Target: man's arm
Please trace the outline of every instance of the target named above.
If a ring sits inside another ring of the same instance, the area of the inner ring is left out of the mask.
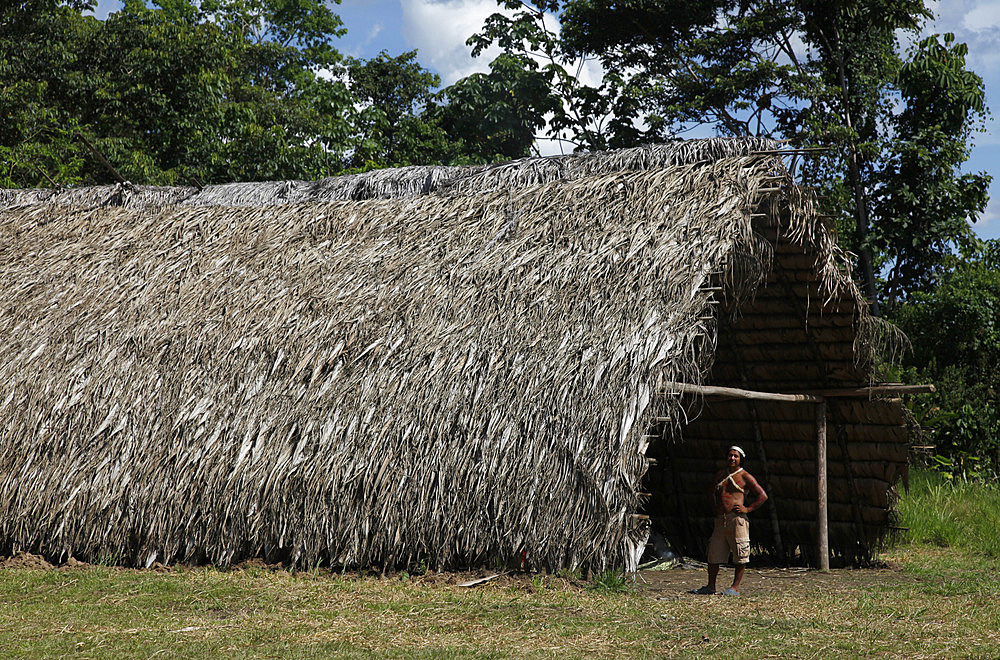
[[[744,473],[745,491],[747,495],[754,493],[755,497],[749,505],[735,505],[732,510],[737,513],[748,513],[760,507],[768,498],[766,493],[753,476],[748,473]]]
[[[752,475],[748,474],[746,476],[747,491],[755,493],[757,495],[749,505],[744,507],[746,514],[762,506],[768,498],[768,496],[764,490]]]

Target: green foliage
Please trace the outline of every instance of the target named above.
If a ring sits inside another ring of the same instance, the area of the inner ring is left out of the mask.
[[[329,40],[342,32],[339,20],[322,0],[167,0],[151,8],[139,0],[130,0],[104,22],[80,14],[81,7],[35,2],[31,13],[4,16],[3,65],[0,69],[0,108],[9,119],[0,135],[0,145],[6,166],[1,183],[10,186],[111,182],[115,179],[73,138],[78,131],[89,138],[126,179],[141,183],[171,184],[194,176],[203,182],[316,177],[339,171],[348,133],[345,116],[349,101],[344,84],[316,73],[340,61]]]
[[[947,263],[953,245],[969,250],[975,237],[968,220],[985,210],[990,176],[982,173],[960,174],[960,167],[969,156],[969,142],[977,121],[982,119],[985,111],[983,82],[979,76],[965,69],[966,45],[954,43],[954,36],[947,33],[941,41],[938,36],[929,37],[917,44],[909,61],[903,65],[896,79],[905,107],[894,118],[894,139],[889,145],[885,165],[876,177],[880,185],[875,194],[876,223],[872,233],[873,244],[888,257],[890,268],[886,284],[889,307],[908,292],[930,289]]]
[[[549,91],[534,90],[519,101],[528,117],[546,117],[548,121],[544,137],[569,143],[576,149],[602,149],[634,146],[642,142],[661,141],[670,136],[665,122],[654,115],[648,115],[650,109],[644,102],[647,92],[638,78],[621,67],[618,61],[609,67],[607,57],[602,57],[606,74],[598,86],[586,85],[580,81],[579,75],[587,61],[595,59],[593,53],[560,36],[546,21],[545,12],[571,11],[573,2],[561,5],[558,0],[539,0],[532,3],[515,0],[498,0],[508,11],[508,15],[497,13],[487,19],[482,30],[468,40],[476,57],[492,44],[498,45],[505,53],[494,64],[494,71],[499,63],[508,69],[504,75],[510,80],[512,65],[520,66],[533,86],[544,81]],[[569,14],[564,14],[563,29],[572,26],[566,20]]]
[[[0,187],[47,184],[49,178],[72,184],[79,181],[84,159],[72,137],[79,124],[75,116],[68,116],[49,101],[52,96],[61,94],[64,87],[82,83],[77,64],[78,51],[72,46],[97,28],[97,20],[82,18],[80,11],[92,6],[92,2],[61,3],[56,0],[25,0],[0,6],[0,151]]]
[[[554,113],[559,107],[558,100],[550,91],[548,78],[533,59],[508,54],[502,54],[491,63],[489,73],[472,75],[443,90],[438,98],[443,104],[435,109],[441,125],[456,142],[455,151],[469,162],[485,163],[501,158],[512,159],[530,155],[534,145],[536,132],[546,125],[545,113]]]
[[[383,51],[378,57],[367,61],[350,58],[344,65],[354,106],[352,125],[354,131],[353,152],[348,160],[348,166],[356,168],[372,168],[436,163],[448,160],[452,150],[448,135],[433,116],[434,89],[441,83],[439,77],[421,66],[416,60],[416,51],[411,51],[393,58]]]
[[[591,586],[594,590],[605,593],[614,594],[619,594],[631,592],[634,589],[621,571],[604,571],[595,577]]]
[[[419,65],[414,51],[393,57],[384,52],[372,60],[343,59],[331,43],[345,30],[326,0],[161,0],[150,5],[142,0],[129,0],[103,22],[82,14],[92,1],[27,0],[0,9],[0,111],[7,120],[0,125],[0,185],[10,187],[113,183],[117,178],[84,147],[84,139],[95,145],[125,179],[144,184],[213,183],[254,180],[313,179],[344,172],[413,164],[485,162],[527,154],[545,112],[554,107],[537,75],[498,59],[490,73],[461,81],[444,93],[438,93],[439,78]]]
[[[891,312],[891,318],[910,338],[914,348],[900,377],[909,382],[931,382],[937,385],[937,392],[916,398],[911,404],[918,421],[930,434],[937,447],[937,452],[965,471],[964,457],[981,457],[1000,467],[1000,373],[996,368],[1000,358],[1000,241],[987,241],[975,252],[963,259],[951,258],[936,287],[927,291],[917,292]]]
[[[1000,557],[1000,536],[996,532],[1000,523],[1000,489],[993,478],[983,479],[949,479],[942,473],[930,470],[912,470],[909,491],[900,499],[899,506],[904,526],[908,528],[905,538],[908,542],[964,549],[979,555],[992,558]]]
[[[947,456],[935,453],[928,464],[943,477],[949,481],[963,481],[980,482],[994,478],[998,475],[988,462],[981,457],[969,455],[965,452],[959,452],[954,456]],[[971,405],[969,409],[971,413]]]
[[[418,64],[415,50],[396,57],[383,53],[371,60],[347,59],[344,68],[354,105],[351,121],[354,133],[348,166],[357,169],[424,164],[475,164],[528,156],[534,147],[535,131],[545,125],[545,113],[554,111],[558,104],[550,92],[545,77],[533,62],[502,55],[493,62],[489,73],[472,75],[441,91],[435,91],[440,82],[439,77]]]

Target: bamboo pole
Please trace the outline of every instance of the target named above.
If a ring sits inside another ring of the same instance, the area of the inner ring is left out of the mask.
[[[816,404],[815,411],[816,439],[817,450],[816,459],[817,487],[817,543],[818,565],[819,570],[825,572],[829,571],[829,545],[827,485],[827,453],[826,404],[824,400]]]

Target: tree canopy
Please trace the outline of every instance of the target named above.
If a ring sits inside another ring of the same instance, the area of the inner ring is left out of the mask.
[[[959,168],[968,156],[968,140],[984,112],[982,80],[965,68],[964,47],[934,36],[917,45],[906,62],[899,36],[913,38],[930,14],[923,0],[701,0],[683,3],[659,0],[497,0],[508,12],[492,15],[471,42],[478,51],[494,43],[510,54],[546,62],[565,111],[551,125],[552,131],[569,128],[579,149],[624,146],[700,129],[723,135],[756,135],[788,140],[791,147],[824,148],[805,161],[799,173],[806,184],[815,186],[827,213],[835,218],[846,245],[857,253],[866,290],[875,309],[929,285],[943,256],[969,238],[969,222],[984,210],[988,175],[960,175]],[[586,57],[599,59],[606,73],[601,88],[563,83],[575,63]],[[933,158],[932,185],[914,190],[914,169],[919,167]],[[937,212],[917,222],[913,210],[930,204]],[[559,15],[561,32],[551,29],[552,14]],[[879,291],[881,269],[891,273]]]
[[[78,11],[83,4],[63,5],[50,2],[10,17],[20,35],[4,43],[4,53],[23,70],[3,69],[4,82],[34,80],[33,105],[16,104],[17,98],[2,99],[14,118],[2,142],[11,162],[5,184],[30,185],[40,183],[40,173],[60,184],[113,182],[114,176],[95,159],[82,157],[78,134],[96,146],[126,179],[138,182],[166,184],[190,180],[209,182],[318,176],[336,172],[343,166],[336,154],[344,148],[348,134],[345,115],[350,100],[343,83],[319,75],[321,68],[336,65],[340,57],[328,42],[341,31],[339,19],[320,0],[207,1],[165,0],[150,8],[140,0],[127,0],[123,9],[101,22]],[[41,50],[35,58],[24,49]]]
[[[1,185],[10,187],[111,183],[119,177],[138,183],[162,184],[320,178],[349,170],[425,163],[480,162],[524,155],[532,146],[544,103],[526,104],[509,96],[512,89],[533,99],[547,93],[522,69],[499,65],[490,74],[461,81],[448,90],[439,90],[440,79],[418,63],[415,51],[394,56],[384,53],[370,60],[343,57],[334,46],[345,27],[325,0],[159,0],[149,5],[142,0],[126,0],[123,8],[102,21],[87,14],[93,0],[25,0],[0,8],[0,109],[6,120],[0,128]],[[90,152],[91,146],[113,165],[114,172]]]

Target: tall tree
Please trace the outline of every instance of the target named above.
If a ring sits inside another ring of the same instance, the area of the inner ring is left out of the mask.
[[[55,62],[55,66],[34,65],[29,47],[3,51],[14,64],[0,70],[1,89],[30,90],[35,109],[12,130],[0,135],[0,148],[21,166],[9,167],[5,185],[46,185],[35,172],[40,164],[37,154],[51,154],[61,168],[45,163],[49,177],[60,184],[113,182],[114,178],[77,144],[70,144],[64,136],[78,133],[97,146],[126,178],[141,183],[171,183],[194,177],[204,182],[325,176],[340,171],[348,134],[347,115],[349,101],[345,84],[321,73],[341,59],[330,41],[342,32],[340,21],[323,0],[164,0],[151,7],[141,0],[126,0],[124,8],[101,21],[79,14],[89,3],[63,4],[34,0],[32,19],[18,18],[19,39],[36,47],[35,60]],[[29,130],[30,122],[48,121],[46,130]]]
[[[442,91],[438,97],[439,105],[434,107],[433,113],[454,142],[453,160],[478,163],[484,163],[499,159],[512,159],[530,155],[535,146],[536,133],[546,125],[546,114],[555,112],[559,108],[558,100],[550,89],[548,76],[540,70],[536,62],[501,53],[491,64],[489,72],[470,75]]]
[[[567,143],[574,149],[602,149],[632,146],[641,142],[664,139],[670,135],[665,122],[648,113],[642,102],[645,92],[635,75],[620,67],[605,67],[604,75],[599,85],[588,85],[579,79],[586,63],[601,60],[593,51],[577,48],[560,35],[549,12],[561,11],[560,0],[540,0],[530,3],[525,0],[496,0],[509,11],[489,16],[481,32],[468,39],[474,56],[482,55],[490,45],[499,45],[504,53],[502,62],[509,79],[511,64],[521,65],[525,78],[545,81],[552,92],[548,95],[535,95],[524,100],[534,104],[523,109],[529,113],[547,115],[547,134],[540,137]]]
[[[449,160],[451,154],[451,144],[445,131],[429,110],[435,106],[435,89],[440,85],[440,77],[424,68],[416,61],[416,51],[411,51],[392,58],[384,51],[371,60],[348,59],[344,67],[354,105],[352,125],[354,132],[353,151],[349,158],[349,165],[356,168],[370,168],[435,163]]]
[[[527,156],[535,146],[535,131],[546,125],[545,113],[555,111],[558,104],[549,87],[548,78],[533,61],[520,61],[503,54],[493,62],[488,73],[473,74],[442,90],[437,90],[440,78],[417,63],[415,50],[393,57],[384,52],[370,60],[347,59],[344,69],[354,104],[351,122],[354,133],[349,163],[355,169],[420,164],[473,164]]]
[[[960,166],[968,159],[970,138],[985,110],[985,93],[982,79],[965,67],[966,45],[954,43],[954,35],[948,34],[942,38],[931,36],[919,42],[897,76],[897,85],[903,101],[903,110],[893,117],[893,132],[883,167],[876,175],[877,186],[873,196],[876,221],[871,234],[874,247],[887,255],[886,301],[890,310],[907,294],[929,290],[938,280],[954,247],[964,252],[974,247],[975,236],[966,216],[982,213],[988,200],[987,189],[991,177],[983,173],[960,173]]]
[[[54,180],[66,183],[78,182],[84,159],[73,139],[78,126],[77,118],[66,113],[52,100],[71,79],[79,76],[77,43],[99,27],[96,20],[84,18],[81,12],[94,6],[92,0],[82,0],[66,3],[55,0],[22,0],[0,4],[0,118],[0,186],[38,185],[45,186]]]

